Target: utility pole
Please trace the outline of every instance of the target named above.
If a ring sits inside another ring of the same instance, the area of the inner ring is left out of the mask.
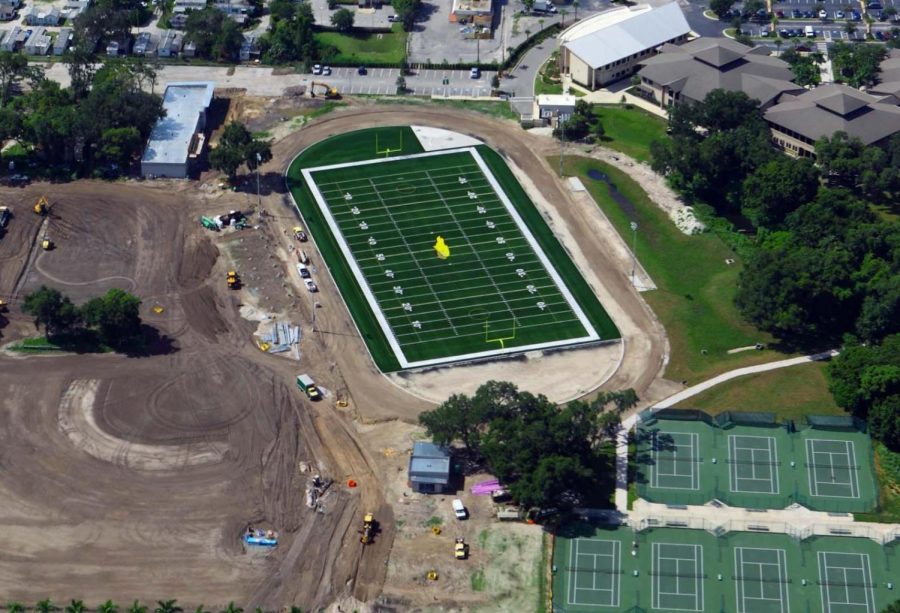
[[[559,170],[559,177],[562,178],[563,176],[563,157],[564,153],[565,133],[565,122],[563,121],[564,115],[558,115],[558,124],[560,128],[560,143]]]
[[[256,170],[257,188],[257,215],[260,220],[262,213],[261,206],[260,183],[260,173],[261,157],[260,153],[256,153],[257,166]]]
[[[635,286],[635,280],[636,258],[636,233],[638,228],[638,224],[632,221],[630,224],[631,229],[633,233],[632,256],[632,264],[631,279],[633,287]]]

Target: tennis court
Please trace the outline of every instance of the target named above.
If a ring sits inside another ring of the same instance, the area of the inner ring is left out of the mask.
[[[621,582],[621,545],[620,541],[593,539],[575,539],[570,552],[569,568],[570,572],[567,601],[571,605],[583,605],[607,607],[616,607],[620,606]]]
[[[730,486],[732,492],[742,492],[775,494],[779,493],[777,441],[771,436],[728,435],[729,461],[731,465],[730,476]]]
[[[736,592],[736,613],[768,613],[772,612],[789,613],[787,557],[784,549],[736,547],[734,553]]]
[[[821,587],[823,606],[823,613],[876,613],[880,609],[876,607],[870,560],[867,553],[848,553],[828,551],[818,551],[819,581]]]
[[[857,474],[860,468],[856,463],[855,459],[856,455],[853,441],[846,440],[806,439],[807,463],[810,493],[814,496],[841,498],[858,498],[860,494]]]
[[[651,467],[651,483],[654,488],[689,490],[698,490],[700,486],[699,460],[699,435],[694,433],[658,431],[653,433],[653,439],[651,445],[652,462]]]
[[[877,506],[877,498],[871,441],[865,432],[823,428],[789,429],[780,425],[734,425],[720,426],[706,421],[670,418],[667,412],[664,417],[651,416],[637,425],[634,461],[636,488],[639,496],[648,501],[667,504],[704,504],[716,498],[730,505],[756,509],[781,508],[797,503],[814,510],[837,512],[869,512]]]
[[[652,589],[652,608],[683,611],[704,611],[704,586],[703,545],[670,543],[653,543],[651,563]]]
[[[869,539],[834,536],[812,537],[799,541],[785,534],[761,532],[730,532],[718,535],[702,530],[657,526],[636,532],[626,526],[604,526],[579,522],[560,528],[554,539],[552,593],[555,613],[642,612],[775,613],[877,613],[897,598],[896,576],[900,575],[900,540],[886,546]]]

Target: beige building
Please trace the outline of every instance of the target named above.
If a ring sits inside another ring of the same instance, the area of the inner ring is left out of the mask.
[[[769,50],[764,47],[751,48],[726,38],[700,38],[681,45],[664,45],[657,56],[643,60],[639,75],[643,92],[664,107],[684,102],[693,103],[702,102],[710,92],[716,89],[745,92],[750,98],[758,101],[763,109],[776,103],[784,93],[802,93],[805,89],[791,81],[794,77],[788,63],[769,55]]]
[[[483,27],[491,27],[493,18],[492,5],[492,0],[453,0],[450,19],[451,21],[461,23],[472,24]]]
[[[787,95],[776,105],[767,110],[764,116],[771,130],[773,144],[790,155],[801,157],[815,157],[815,142],[824,137],[831,137],[835,132],[842,131],[866,145],[884,146],[893,134],[900,132],[900,110],[893,96],[882,97],[870,95],[845,85],[827,84],[796,96]]]
[[[565,94],[560,95],[550,94],[542,94],[534,97],[534,104],[533,117],[539,118],[544,122],[556,126],[560,118],[564,122],[574,113],[576,100],[575,95]]]
[[[640,62],[654,55],[659,47],[667,43],[675,44],[686,41],[691,30],[679,6],[675,2],[656,7],[646,5],[628,6],[610,10],[578,22],[560,33],[560,72],[569,74],[573,82],[592,90],[627,77],[634,73]]]

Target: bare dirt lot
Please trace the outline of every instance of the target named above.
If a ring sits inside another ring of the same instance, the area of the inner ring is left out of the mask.
[[[216,189],[217,174],[204,174],[199,182],[111,183],[87,181],[0,191],[0,202],[13,208],[15,216],[0,243],[0,296],[11,302],[10,312],[0,317],[0,342],[7,345],[37,332],[20,310],[22,296],[45,283],[81,302],[116,286],[134,293],[143,300],[141,316],[158,337],[149,356],[0,353],[0,520],[8,535],[0,561],[0,592],[4,599],[101,602],[177,598],[184,607],[222,607],[229,601],[270,611],[292,603],[313,610],[339,601],[346,610],[381,596],[382,610],[410,611],[430,608],[532,610],[541,536],[537,527],[490,522],[487,502],[464,497],[473,510],[473,522],[455,525],[447,497],[412,497],[405,485],[406,450],[419,433],[412,424],[420,412],[435,405],[416,392],[449,381],[465,390],[511,371],[502,362],[424,374],[418,382],[391,380],[377,372],[312,242],[303,245],[317,267],[317,332],[310,325],[313,303],[292,272],[298,246],[287,233],[298,221],[281,174],[298,150],[331,134],[378,125],[418,124],[454,129],[486,140],[532,180],[537,201],[624,334],[620,362],[592,363],[590,359],[553,367],[594,369],[606,388],[634,387],[646,403],[664,394],[667,384],[659,378],[667,351],[662,329],[622,273],[630,264],[619,262],[593,230],[592,211],[580,211],[543,161],[551,143],[484,116],[447,108],[352,105],[315,120],[274,144],[274,160],[262,169],[262,221],[253,213],[249,230],[214,233],[199,228],[198,216],[256,208],[255,181],[235,193]],[[303,329],[299,360],[260,353],[251,337],[257,323],[241,318],[241,311],[296,321]],[[255,130],[281,134],[290,110],[284,104],[251,103]],[[239,538],[248,525],[278,530],[280,545],[272,551],[247,551]],[[335,479],[318,513],[305,505],[305,488],[314,472]],[[310,404],[292,384],[297,372],[309,372],[326,391],[325,401]],[[374,512],[382,528],[371,546],[361,547],[357,532],[363,512]],[[459,532],[473,547],[470,563],[456,564],[448,547]],[[225,272],[233,266],[241,273],[245,288],[235,293],[225,288]],[[48,219],[34,215],[30,208],[42,193],[53,203]],[[41,251],[37,240],[45,234],[57,242],[55,251]],[[432,566],[442,577],[433,584],[422,578]],[[440,537],[426,529],[437,521],[448,528]],[[337,397],[348,400],[347,409],[335,408]]]
[[[56,287],[79,302],[115,286],[137,293],[143,300],[142,317],[163,337],[152,356],[136,359],[117,355],[21,356],[8,353],[0,359],[0,519],[9,535],[0,564],[0,594],[29,603],[48,596],[59,602],[75,597],[89,601],[176,598],[183,604],[222,606],[229,601],[272,609],[292,602],[305,607],[326,605],[342,595],[368,600],[379,593],[391,540],[391,519],[366,460],[340,414],[305,403],[291,384],[294,371],[287,362],[261,354],[249,344],[249,325],[238,316],[239,296],[227,293],[219,250],[193,220],[211,203],[190,190],[190,184],[147,186],[83,182],[2,192],[0,197],[16,214],[0,244],[0,295],[19,298],[42,283]],[[317,513],[303,505],[307,474],[298,471],[300,461],[339,481],[322,500],[326,513]],[[361,502],[386,519],[383,538],[363,553],[356,533]],[[278,548],[270,552],[247,552],[239,538],[248,525],[274,528],[283,536]],[[53,203],[46,231],[58,245],[53,252],[32,249],[43,221],[29,210],[41,192]],[[13,299],[3,342],[35,333]],[[341,484],[350,475],[362,486],[352,491]],[[249,242],[270,231],[265,229],[245,231]],[[228,194],[212,205],[228,210]]]

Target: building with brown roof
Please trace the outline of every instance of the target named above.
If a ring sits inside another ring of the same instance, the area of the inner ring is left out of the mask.
[[[884,146],[892,135],[900,131],[900,108],[892,97],[875,96],[842,84],[827,84],[796,96],[787,95],[776,105],[768,109],[764,115],[772,133],[773,144],[790,155],[808,157],[814,157],[815,143],[823,137],[829,137],[841,130],[866,145]]]
[[[765,48],[752,48],[726,38],[700,38],[681,45],[664,45],[657,56],[642,61],[643,67],[638,73],[641,80],[640,87],[647,95],[651,96],[663,107],[684,102],[693,103],[702,102],[712,90],[743,91],[752,99],[757,100],[764,109],[776,103],[783,94],[803,92],[803,88],[792,82],[794,76],[788,64],[782,60],[770,56]]]

